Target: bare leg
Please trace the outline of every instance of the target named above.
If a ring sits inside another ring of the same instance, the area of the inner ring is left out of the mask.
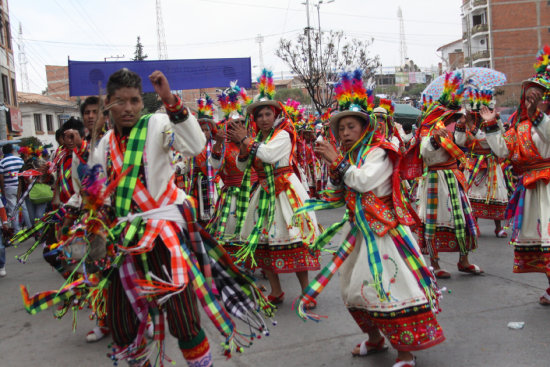
[[[271,288],[271,295],[275,297],[278,297],[283,293],[280,281],[278,274],[275,273],[271,270],[264,269],[264,272],[270,284]]]
[[[383,336],[378,328],[374,327],[367,332],[368,338],[368,340],[367,340],[369,344],[374,345],[378,344],[383,338]],[[354,355],[359,355],[360,353],[360,345],[357,346],[356,345],[352,351],[353,356]],[[367,345],[367,351],[374,349],[376,349],[376,347]]]
[[[299,271],[301,272],[296,272],[296,275],[299,281],[301,288],[302,291],[304,291],[308,285],[309,284],[308,275],[308,271]]]
[[[411,352],[399,351],[398,350],[398,354],[397,358],[402,361],[412,361],[413,359],[414,358],[412,353]]]

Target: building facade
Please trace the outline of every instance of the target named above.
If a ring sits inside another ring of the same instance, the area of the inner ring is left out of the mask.
[[[20,136],[22,131],[21,116],[18,106],[16,84],[15,61],[14,63],[13,48],[14,44],[12,38],[11,25],[9,15],[8,0],[0,0],[0,81],[1,85],[0,92],[0,140],[9,139]]]
[[[464,55],[463,46],[464,44],[462,39],[460,39],[442,46],[436,50],[440,53],[441,62],[441,66],[439,72],[440,75],[444,72],[452,71],[463,67],[464,63]]]
[[[546,0],[463,0],[462,11],[462,18],[465,67],[489,67],[505,73],[508,81],[507,85],[502,87],[502,94],[497,96],[499,103],[507,105],[517,104],[521,94],[521,83],[535,72],[532,67],[537,52],[546,44],[550,44],[550,2]]]
[[[76,102],[39,94],[18,92],[18,96],[19,104],[21,111],[23,127],[21,137],[27,137],[34,136],[40,140],[45,145],[51,144],[57,148],[57,143],[55,140],[55,132],[66,121],[72,116],[80,118],[80,113]]]

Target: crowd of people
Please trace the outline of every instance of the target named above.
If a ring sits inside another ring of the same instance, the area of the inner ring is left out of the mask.
[[[114,342],[112,361],[126,360],[131,365],[147,366],[164,360],[164,317],[189,366],[212,366],[212,354],[199,317],[199,303],[226,341],[223,348],[226,355],[250,345],[257,336],[269,334],[268,321],[287,299],[279,277],[286,273],[295,273],[302,291],[294,303],[302,319],[316,319],[317,297],[338,270],[343,303],[367,338],[350,351],[355,356],[367,356],[393,348],[398,352],[394,367],[416,366],[415,352],[437,345],[446,339],[437,319],[441,291],[436,281],[453,275],[439,263],[441,253],[458,252],[457,270],[476,276],[484,270],[470,261],[470,253],[478,247],[478,218],[494,219],[497,238],[509,237],[514,247],[514,273],[539,272],[550,278],[550,193],[550,46],[538,53],[535,75],[524,82],[518,109],[509,121],[499,120],[492,90],[472,85],[459,72],[447,74],[441,96],[425,99],[420,118],[412,130],[395,121],[393,101],[382,99],[376,107],[373,91],[365,87],[362,71],[344,72],[334,90],[336,108],[320,114],[307,113],[297,101],[276,102],[272,72],[264,70],[258,81],[258,95],[252,98],[234,82],[213,99],[207,95],[198,100],[195,114],[171,90],[167,79],[159,70],[148,76],[164,106],[157,113],[143,115],[141,77],[125,68],[109,76],[106,98],[88,97],[81,106],[82,119],[71,118],[56,134],[60,146],[49,160],[38,148],[23,150],[20,159],[11,144],[3,146],[4,157],[0,162],[0,184],[6,208],[0,207],[5,235],[11,221],[16,234],[3,237],[16,245],[32,238],[35,243],[17,259],[24,262],[33,250],[42,245],[44,259],[56,269],[64,283],[59,289],[30,294],[25,286],[21,288],[25,309],[32,314],[53,306],[58,318],[71,309],[88,309],[98,325],[86,336],[90,343],[111,334]],[[345,207],[343,219],[325,228],[319,225],[314,211]],[[321,270],[320,254],[330,244],[333,255]],[[255,276],[266,277],[270,290],[255,285]],[[538,303],[550,306],[550,284]],[[6,276],[4,251],[0,253],[0,276]],[[249,332],[243,335],[236,324],[245,323]],[[152,355],[152,345],[157,344],[158,356]]]

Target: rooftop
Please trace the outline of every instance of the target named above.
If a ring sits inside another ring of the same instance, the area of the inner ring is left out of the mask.
[[[77,106],[76,102],[71,101],[56,97],[55,97],[33,93],[17,92],[18,100],[19,104],[40,104],[56,106],[63,107],[72,107],[76,108]]]

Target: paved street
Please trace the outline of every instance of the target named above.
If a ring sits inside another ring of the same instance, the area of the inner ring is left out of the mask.
[[[458,273],[455,269],[459,254],[442,254],[442,263],[452,274],[452,279],[439,282],[449,290],[442,301],[443,312],[438,317],[447,338],[445,343],[417,354],[417,366],[426,367],[500,366],[550,366],[548,355],[550,348],[550,309],[541,306],[536,302],[547,286],[544,274],[512,274],[512,249],[505,240],[494,237],[492,221],[481,220],[481,229],[480,248],[471,256],[471,260],[482,267],[486,273],[479,277]],[[109,339],[93,344],[85,343],[85,335],[93,326],[86,311],[77,313],[77,331],[71,332],[72,318],[69,314],[63,320],[55,320],[49,310],[33,316],[24,312],[18,284],[27,284],[31,293],[58,287],[62,279],[41,259],[41,251],[36,251],[25,266],[18,263],[13,257],[27,248],[28,243],[18,248],[8,248],[7,278],[0,278],[0,367],[21,366],[113,366],[107,356]],[[276,316],[278,325],[271,330],[271,336],[261,339],[249,350],[226,361],[221,354],[219,345],[222,339],[204,315],[203,322],[212,346],[216,366],[262,367],[327,366],[391,366],[396,356],[395,351],[367,358],[353,358],[350,353],[353,346],[363,340],[361,332],[343,306],[340,298],[338,280],[336,276],[319,298],[318,313],[329,318],[319,323],[301,321],[291,309],[291,300],[299,294],[298,281],[293,274],[281,276],[287,298]],[[173,337],[167,336],[167,353],[181,366],[185,365]],[[319,214],[321,224],[327,225],[341,218],[342,211],[332,211]],[[513,330],[506,327],[509,321],[524,321],[526,326],[521,330]],[[259,282],[268,286],[265,280]]]

